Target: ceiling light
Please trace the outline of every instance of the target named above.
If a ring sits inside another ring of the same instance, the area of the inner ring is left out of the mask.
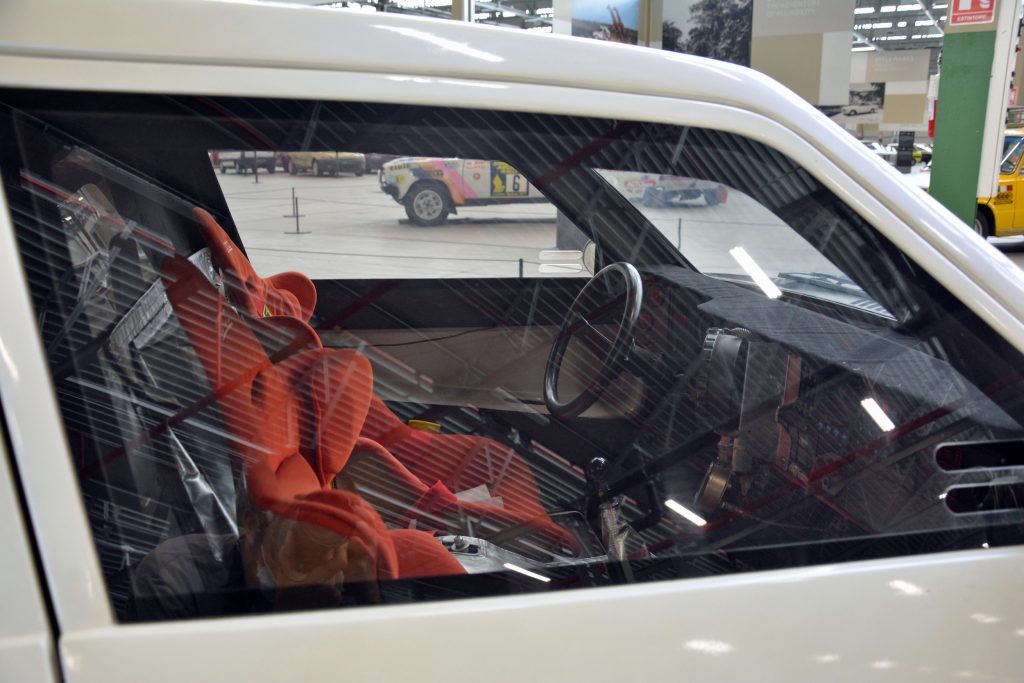
[[[666,507],[689,521],[697,526],[703,526],[707,523],[705,519],[672,499],[665,500]]]
[[[873,46],[861,46],[857,47],[853,47],[851,51],[854,52],[859,52],[874,51],[877,49]]]
[[[860,14],[868,14],[876,12],[874,7],[858,7],[860,8],[855,8],[854,13],[855,15]]]

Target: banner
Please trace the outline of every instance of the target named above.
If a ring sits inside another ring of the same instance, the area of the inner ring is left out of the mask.
[[[572,35],[621,43],[638,44],[639,15],[639,0],[572,0]]]
[[[849,96],[851,40],[855,0],[755,0],[754,5],[751,56],[751,66],[775,78],[815,105],[846,105]]]
[[[717,59],[750,67],[750,51],[753,17],[753,0],[665,0],[663,6],[662,45],[664,49]]]

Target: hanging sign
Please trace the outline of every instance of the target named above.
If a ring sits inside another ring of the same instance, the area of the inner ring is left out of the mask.
[[[951,0],[948,10],[949,14],[948,25],[953,26],[984,24],[993,22],[995,15],[995,0]]]

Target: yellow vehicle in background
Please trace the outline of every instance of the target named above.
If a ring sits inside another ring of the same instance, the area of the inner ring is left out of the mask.
[[[287,170],[293,175],[307,172],[317,176],[329,175],[333,176],[343,173],[351,173],[357,176],[361,176],[365,174],[367,167],[365,156],[361,153],[330,151],[293,151],[286,154],[288,163]]]
[[[997,191],[994,197],[979,197],[974,227],[976,232],[985,237],[995,236],[999,237],[1013,235],[1024,234],[1024,199],[1020,202],[1015,201],[1016,196],[1024,190],[1024,185],[1020,181],[1024,168],[1021,162],[1024,155],[1024,128],[1006,130],[1004,134],[1004,144],[1001,158]]]

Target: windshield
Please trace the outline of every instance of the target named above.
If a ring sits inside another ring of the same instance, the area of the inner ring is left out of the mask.
[[[1000,174],[1012,174],[1017,167],[1024,149],[1024,137],[1013,135],[1007,135],[1004,139],[1004,145],[1000,168]]]

